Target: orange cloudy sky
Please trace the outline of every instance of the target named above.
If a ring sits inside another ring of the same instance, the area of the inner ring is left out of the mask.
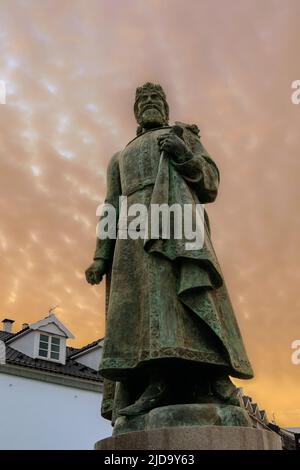
[[[300,107],[291,103],[291,82],[300,78],[299,35],[300,0],[180,0],[1,0],[0,35],[0,80],[6,81],[6,105],[0,105],[0,244],[1,260],[0,283],[0,315],[15,319],[15,331],[25,322],[33,322],[46,315],[50,305],[59,304],[56,313],[77,338],[70,345],[81,345],[104,334],[104,287],[86,285],[83,274],[91,260],[95,244],[96,206],[105,194],[105,173],[110,156],[136,135],[132,108],[135,87],[147,80],[159,82],[165,87],[171,110],[171,121],[177,120],[199,124],[203,143],[216,161],[221,171],[221,185],[218,199],[209,209],[213,239],[225,276],[250,358],[256,373],[255,380],[239,382],[251,396],[283,425],[300,425],[300,367],[291,363],[291,343],[300,337],[300,183],[300,148],[299,139]]]

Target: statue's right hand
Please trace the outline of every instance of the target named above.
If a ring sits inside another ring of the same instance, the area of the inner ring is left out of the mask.
[[[103,277],[107,270],[107,261],[103,259],[98,259],[93,262],[85,272],[87,282],[92,285],[100,283]]]

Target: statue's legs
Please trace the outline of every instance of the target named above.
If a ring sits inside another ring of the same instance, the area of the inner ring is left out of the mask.
[[[158,360],[147,365],[139,371],[139,388],[137,388],[137,381],[135,376],[124,381],[120,382],[116,395],[116,414],[123,416],[135,416],[146,413],[152,409],[162,406],[189,403],[210,403],[227,404],[239,406],[239,401],[237,397],[237,389],[231,381],[225,370],[219,367],[185,363],[183,360]]]

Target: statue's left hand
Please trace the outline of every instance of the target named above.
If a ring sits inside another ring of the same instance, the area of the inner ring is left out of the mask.
[[[85,272],[87,282],[92,285],[100,283],[104,275],[107,271],[107,264],[106,260],[102,259],[98,259],[93,261],[93,262],[88,268]]]
[[[173,132],[163,134],[158,137],[158,144],[161,151],[165,151],[172,158],[177,162],[181,162],[191,158],[191,153],[187,147],[184,141]]]

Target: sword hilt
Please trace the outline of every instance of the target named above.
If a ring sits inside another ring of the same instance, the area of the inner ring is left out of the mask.
[[[180,138],[183,140],[183,128],[180,126],[176,124],[171,128],[170,133],[174,133],[175,134]]]

